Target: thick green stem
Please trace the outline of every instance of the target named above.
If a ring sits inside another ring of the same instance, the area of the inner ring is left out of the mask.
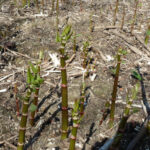
[[[75,150],[75,146],[77,133],[78,128],[79,124],[78,126],[78,120],[77,115],[75,118],[74,116],[73,125],[73,126],[71,134],[70,143],[69,150]]]
[[[62,47],[60,48],[60,52],[61,56],[60,59],[61,69],[61,73],[62,83],[61,87],[62,99],[62,132],[61,139],[63,139],[67,138],[68,124],[68,95],[67,80],[66,64],[65,51],[65,43],[62,43]]]
[[[117,93],[118,82],[119,76],[120,66],[121,60],[121,56],[119,53],[117,56],[117,64],[115,77],[114,82],[113,90],[111,104],[111,106],[110,118],[109,125],[111,129],[113,126],[114,119],[115,109],[115,104]]]
[[[36,107],[38,104],[38,100],[39,88],[36,88],[35,90],[33,103]],[[30,121],[31,126],[34,126],[34,120],[36,111],[32,111],[34,112],[31,112]]]
[[[17,150],[23,150],[25,141],[25,138],[26,126],[28,114],[29,102],[31,95],[31,89],[29,88],[27,92],[26,98],[25,99],[23,103],[22,114],[20,125],[19,134],[18,143]]]
[[[70,142],[69,150],[75,150],[75,146],[77,134],[77,129],[78,131],[79,124],[83,117],[84,116],[80,116],[79,114],[80,106],[80,100],[75,100],[74,105],[74,107],[72,113],[73,125],[71,133]]]

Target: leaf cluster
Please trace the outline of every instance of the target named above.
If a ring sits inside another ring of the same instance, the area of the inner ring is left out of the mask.
[[[71,29],[72,28],[71,25],[67,25],[64,29],[60,35],[58,31],[56,37],[56,42],[58,42],[62,44],[64,43],[68,43],[67,42],[71,37],[73,33]]]
[[[140,74],[134,70],[133,72],[132,70],[132,77],[133,77],[140,81],[142,80],[142,78]]]
[[[45,80],[41,78],[39,73],[39,69],[38,65],[33,65],[30,61],[27,73],[27,82],[31,89],[34,90],[35,90],[35,88],[40,86],[44,81]]]

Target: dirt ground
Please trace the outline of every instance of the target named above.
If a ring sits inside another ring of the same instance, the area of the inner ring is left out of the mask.
[[[133,32],[131,34],[131,28],[133,21],[134,11],[135,5],[134,1],[129,1],[120,0],[115,27],[113,24],[116,0],[83,0],[73,1],[66,3],[60,3],[59,14],[59,26],[60,32],[67,23],[72,25],[72,29],[79,35],[77,38],[77,48],[76,57],[69,64],[67,68],[68,76],[69,102],[69,107],[72,108],[74,100],[80,96],[80,90],[83,70],[81,64],[82,60],[81,53],[84,41],[89,41],[90,45],[89,56],[94,59],[94,64],[96,68],[96,72],[90,75],[86,82],[87,89],[86,94],[87,100],[85,110],[85,114],[78,131],[76,149],[79,150],[98,150],[104,143],[107,139],[112,138],[116,131],[126,103],[127,88],[129,92],[136,81],[130,75],[137,65],[140,67],[140,72],[143,76],[146,95],[148,100],[150,97],[149,81],[150,77],[149,71],[150,67],[150,44],[145,45],[144,40],[150,19],[150,0],[139,0],[136,19]],[[14,1],[4,1],[0,2],[0,46],[2,47],[0,50],[0,150],[11,150],[16,148],[17,144],[19,124],[20,119],[16,115],[16,105],[14,93],[14,85],[17,81],[18,87],[19,97],[24,96],[26,91],[26,74],[27,66],[29,61],[36,62],[40,50],[44,50],[44,59],[41,66],[41,75],[44,79],[44,84],[42,84],[40,89],[39,104],[38,106],[39,110],[36,117],[36,126],[32,128],[28,125],[26,136],[26,142],[25,149],[30,150],[68,150],[69,143],[69,139],[63,142],[60,140],[61,114],[60,108],[61,100],[61,91],[60,87],[61,81],[59,65],[56,65],[50,55],[55,54],[59,61],[59,55],[58,51],[59,45],[56,41],[56,11],[52,12],[51,1],[46,0],[43,8],[39,3],[39,11],[31,0],[30,7],[26,6],[23,8],[19,6],[21,4],[14,5]],[[100,127],[99,123],[102,116],[102,111],[105,105],[106,100],[110,100],[111,96],[114,79],[112,75],[112,68],[116,66],[115,56],[120,46],[128,52],[121,65],[117,98],[114,127],[110,130],[108,127],[109,116]],[[138,96],[134,102],[133,107],[139,108],[138,112],[130,116],[124,137],[121,142],[119,150],[125,150],[133,138],[140,132],[145,116],[142,106],[142,95],[140,90]],[[150,150],[150,138],[146,135],[136,145],[135,150]],[[73,56],[73,43],[71,39],[66,48],[69,59]],[[123,30],[121,28],[124,6],[125,8],[125,14]],[[20,105],[21,108],[21,100]]]

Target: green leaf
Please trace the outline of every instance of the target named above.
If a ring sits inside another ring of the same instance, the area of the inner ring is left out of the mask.
[[[66,38],[66,41],[68,41],[71,37],[73,33],[72,31]]]
[[[37,80],[39,84],[42,84],[44,81],[44,79],[39,76],[41,75],[37,75]]]
[[[32,74],[31,77],[31,84],[34,84],[35,78]]]
[[[146,35],[149,36],[150,36],[150,30],[147,30]]]
[[[31,104],[29,110],[32,112],[36,111],[37,107],[37,106],[32,103]]]
[[[122,55],[126,55],[127,53],[127,51],[125,50],[123,50],[121,51]]]
[[[59,34],[59,32],[57,32],[56,38],[56,42],[61,42],[61,38]]]
[[[112,74],[116,74],[116,68],[112,69],[111,70]]]
[[[89,46],[89,42],[87,41],[83,43],[85,49],[86,48]]]
[[[133,71],[132,73],[132,77],[133,76],[136,78],[140,81],[143,79],[141,78],[140,74],[135,71]]]
[[[81,36],[81,34],[76,34],[72,36],[72,40],[73,39],[77,37]]]
[[[62,36],[67,36],[71,31],[71,25],[67,25],[64,29],[62,33]]]
[[[34,74],[37,74],[38,72],[38,67],[33,65],[30,61],[29,64]]]

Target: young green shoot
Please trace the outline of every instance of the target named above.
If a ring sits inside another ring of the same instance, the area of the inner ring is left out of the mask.
[[[82,80],[81,91],[80,106],[80,114],[82,117],[84,113],[84,109],[85,95],[85,87],[86,89],[85,78],[87,77],[88,73],[87,69],[88,61],[88,52],[89,42],[87,41],[83,43],[83,52],[82,50],[83,60],[82,64],[83,70],[83,75]]]
[[[23,101],[22,114],[20,123],[19,134],[17,150],[22,150],[24,149],[25,137],[26,126],[27,122],[29,106],[30,101],[32,92],[35,92],[36,90],[37,85],[41,85],[39,84],[43,83],[43,79],[37,74],[38,70],[38,67],[36,67],[30,63],[30,66],[28,67],[27,76],[27,92],[25,97]],[[31,112],[32,111],[35,111],[36,107],[37,108],[33,103],[30,107]]]
[[[34,91],[34,99],[30,108],[31,108],[31,112],[30,121],[31,126],[34,126],[34,120],[35,114],[37,110],[38,102],[39,89],[41,84],[43,83],[43,79],[41,77],[41,82],[39,82],[35,83],[33,91]],[[36,66],[35,66],[31,64],[30,65],[32,69],[33,71],[34,69],[34,75],[35,81],[37,78],[37,81],[39,77],[40,79],[40,72],[41,68],[40,67],[43,57],[43,53],[44,52],[40,51],[39,60]],[[36,109],[36,110],[33,109],[37,108]]]
[[[67,43],[71,37],[73,33],[71,30],[71,26],[69,25],[67,25],[64,29],[61,34],[57,33],[56,40],[58,42],[62,45],[61,46],[59,50],[60,54],[60,58],[61,72],[61,76],[62,82],[61,86],[62,102],[62,132],[61,139],[63,140],[67,138],[68,128],[68,96],[67,79],[66,62],[67,56],[66,58],[66,53],[65,48]]]
[[[73,107],[72,113],[73,125],[71,133],[70,142],[69,150],[75,150],[75,146],[77,135],[77,131],[80,123],[83,117],[84,116],[80,116],[80,101],[78,98],[76,101],[75,99],[74,105],[74,109]]]
[[[110,118],[109,123],[109,127],[112,128],[113,126],[114,121],[115,109],[115,104],[117,95],[117,91],[119,76],[120,68],[121,60],[121,56],[126,54],[126,51],[121,48],[119,48],[117,55],[117,64],[116,69],[114,82],[112,96],[111,103]]]
[[[29,103],[32,91],[31,84],[31,80],[32,76],[30,67],[28,67],[27,76],[27,85],[28,83],[27,89],[28,87],[26,95],[23,101],[22,114],[20,123],[19,134],[18,143],[17,150],[22,150],[24,149],[25,137],[26,128],[28,113]]]

